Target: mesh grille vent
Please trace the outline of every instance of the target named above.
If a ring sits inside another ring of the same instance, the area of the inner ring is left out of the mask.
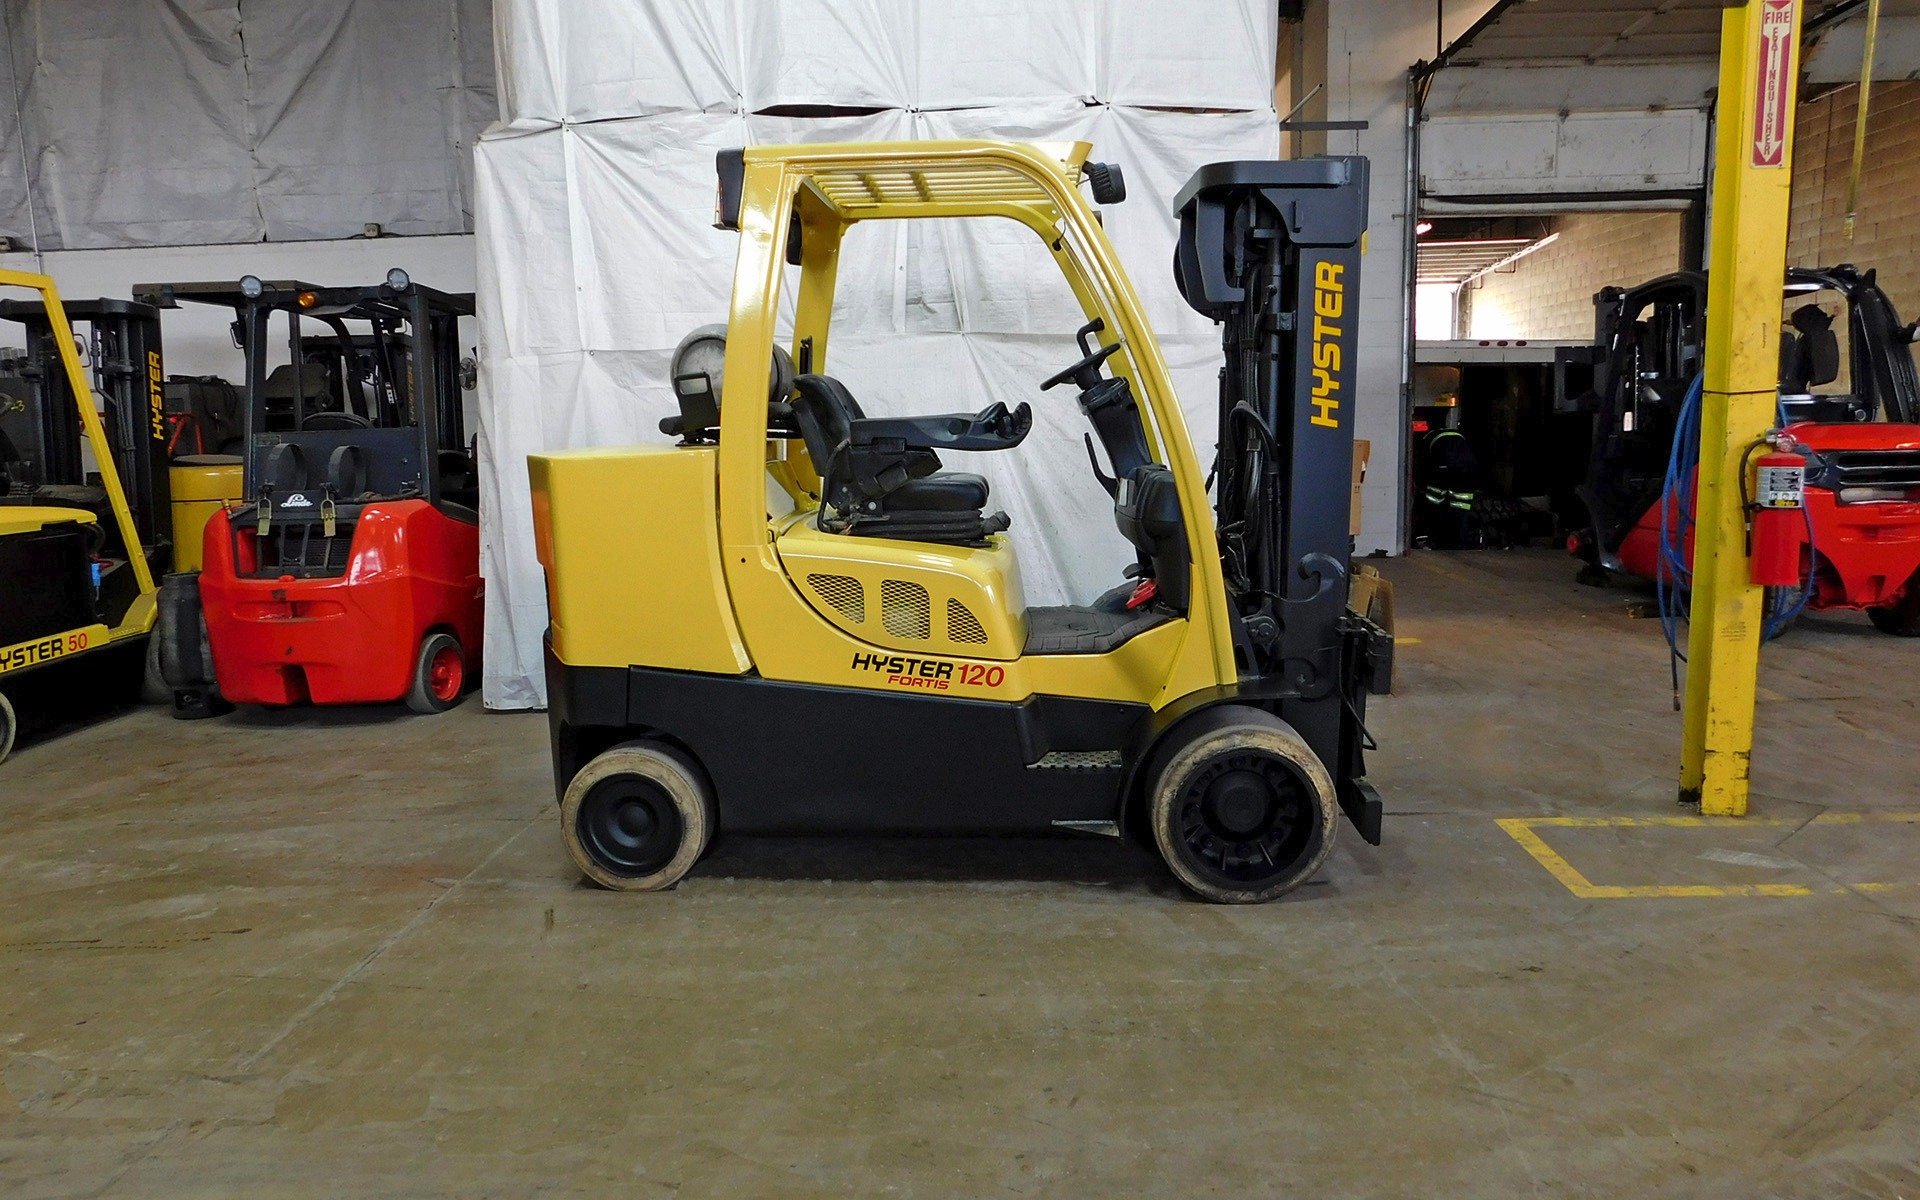
[[[963,644],[986,644],[989,639],[981,624],[968,608],[957,599],[949,598],[947,604],[948,637],[953,642]]]
[[[884,627],[888,633],[901,638],[924,640],[930,638],[930,596],[924,587],[907,581],[885,580],[882,584],[881,602]]]
[[[808,579],[809,584],[820,598],[839,612],[851,623],[862,624],[866,619],[864,589],[859,580],[847,576],[824,574],[809,574]]]

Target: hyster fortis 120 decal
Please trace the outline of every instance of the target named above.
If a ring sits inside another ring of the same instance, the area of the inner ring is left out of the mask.
[[[955,679],[964,686],[999,687],[1005,679],[1004,667],[972,663],[954,663],[908,656],[854,653],[851,663],[852,669],[885,672],[888,684],[901,687],[941,691],[949,690]]]

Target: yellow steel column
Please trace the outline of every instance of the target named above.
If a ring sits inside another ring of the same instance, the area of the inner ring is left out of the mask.
[[[1746,449],[1775,424],[1793,121],[1797,89],[1800,8],[1798,0],[1748,0],[1724,11],[1712,202],[1701,443],[1680,793],[1683,801],[1698,801],[1704,814],[1741,815],[1746,813],[1763,611],[1763,589],[1750,585],[1740,473]]]

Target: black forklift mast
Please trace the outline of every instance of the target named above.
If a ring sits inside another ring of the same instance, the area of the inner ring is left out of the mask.
[[[1357,156],[1299,160],[1216,163],[1199,169],[1175,199],[1181,226],[1174,271],[1182,295],[1193,308],[1221,324],[1225,363],[1220,374],[1218,453],[1214,473],[1216,524],[1226,585],[1236,620],[1235,643],[1243,693],[1276,700],[1278,715],[1294,727],[1328,767],[1347,815],[1370,842],[1380,841],[1381,802],[1364,779],[1364,696],[1390,688],[1392,637],[1348,608],[1355,365],[1361,252],[1367,217],[1367,161]]]
[[[1594,564],[1609,570],[1623,570],[1617,551],[1640,519],[1665,491],[1665,469],[1684,396],[1703,364],[1708,277],[1704,271],[1684,271],[1661,276],[1630,288],[1607,286],[1595,294],[1593,441],[1584,482],[1575,490],[1592,518]],[[1912,352],[1916,326],[1901,323],[1874,270],[1844,264],[1832,267],[1789,267],[1784,278],[1786,304],[1817,303],[1833,292],[1845,303],[1844,324],[1853,396],[1837,400],[1821,396],[1808,397],[1800,411],[1787,411],[1787,419],[1847,423],[1883,420],[1893,423],[1920,423],[1920,377]],[[1797,334],[1790,320],[1782,329],[1783,349],[1817,336],[1837,349],[1836,336],[1825,331]]]
[[[474,313],[472,294],[448,294],[391,273],[387,284],[328,288],[295,280],[156,284],[138,285],[134,294],[164,308],[188,301],[232,309],[234,337],[245,358],[245,495],[256,503],[276,487],[275,449],[297,443],[311,450],[316,465],[340,460],[344,448],[354,469],[335,473],[353,476],[353,486],[313,485],[338,492],[343,505],[363,494],[388,498],[416,496],[439,508],[467,487],[448,489],[440,454],[465,449],[465,430],[461,402],[458,319]],[[288,313],[286,351],[290,374],[290,429],[268,428],[268,390],[272,316]],[[369,332],[358,336],[347,330],[346,321],[366,322]],[[326,332],[305,333],[302,318],[318,323]],[[308,427],[315,417],[332,418],[325,429]],[[360,367],[369,362],[377,366],[368,379]]]
[[[168,428],[164,402],[165,373],[158,310],[138,301],[103,299],[65,302],[64,311],[89,363],[92,384],[104,402],[106,435],[138,535],[156,575],[170,568],[170,523]],[[27,337],[25,361],[18,372],[31,391],[30,409],[38,425],[41,460],[30,486],[85,486],[86,480],[78,405],[54,342],[54,331],[41,300],[0,300],[0,320],[19,322]],[[108,513],[101,523],[111,548],[121,539]]]

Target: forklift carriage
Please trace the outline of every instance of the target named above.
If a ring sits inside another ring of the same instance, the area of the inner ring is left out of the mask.
[[[1309,878],[1329,852],[1341,808],[1371,842],[1379,840],[1380,801],[1363,779],[1364,697],[1387,687],[1392,639],[1347,607],[1353,351],[1366,191],[1364,159],[1221,163],[1200,170],[1181,193],[1177,277],[1187,302],[1224,325],[1215,511],[1153,331],[1080,183],[1103,205],[1125,197],[1119,167],[1086,161],[1090,146],[955,142],[753,148],[721,154],[717,226],[740,232],[729,326],[696,332],[676,355],[673,381],[682,414],[661,423],[680,443],[532,456],[537,551],[548,576],[547,668],[553,755],[565,843],[585,875],[608,888],[658,890],[683,877],[715,833],[905,832],[1146,834],[1187,888],[1216,902],[1269,900]],[[868,416],[852,381],[826,373],[837,260],[845,231],[860,220],[1006,218],[1025,224],[1049,250],[1085,314],[1076,361],[1038,387],[1072,386],[1107,462],[1093,465],[1136,556],[1117,587],[1092,605],[1026,605],[1016,541],[981,476],[942,470],[941,450],[1014,451],[1032,427],[1028,401],[933,417]],[[790,351],[773,343],[785,263],[801,267]]]
[[[165,665],[180,717],[208,717],[224,702],[271,705],[405,702],[417,711],[439,712],[455,704],[477,673],[484,588],[479,576],[476,466],[463,434],[457,321],[473,312],[473,299],[417,285],[397,268],[381,286],[324,288],[294,281],[144,285],[138,293],[165,307],[188,301],[229,307],[246,361],[243,500],[207,522],[200,573],[171,578],[161,597],[169,644],[184,648]]]

